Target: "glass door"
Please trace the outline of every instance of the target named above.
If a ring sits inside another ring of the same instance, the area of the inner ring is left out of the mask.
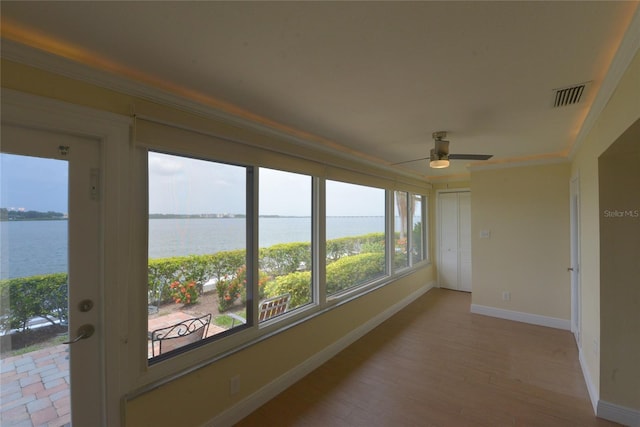
[[[100,353],[102,331],[100,297],[101,280],[100,189],[100,155],[98,142],[73,136],[3,125],[0,158],[0,350],[1,390],[0,425],[96,426],[104,424],[102,363]]]

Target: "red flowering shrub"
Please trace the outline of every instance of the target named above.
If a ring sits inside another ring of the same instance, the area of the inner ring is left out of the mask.
[[[238,298],[240,298],[243,305],[246,301],[247,278],[246,273],[246,266],[242,266],[237,269],[234,277],[228,280],[222,279],[217,282],[216,287],[218,298],[219,309],[221,312],[226,310],[231,307]],[[260,272],[258,281],[259,295],[259,299],[262,299],[264,295],[264,286],[268,279],[266,273]]]
[[[175,303],[182,303],[188,305],[196,303],[197,299],[199,295],[195,281],[191,281],[185,284],[181,284],[178,280],[170,284],[171,296]]]

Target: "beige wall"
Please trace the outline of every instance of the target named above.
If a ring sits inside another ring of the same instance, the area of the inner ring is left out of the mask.
[[[472,210],[473,304],[562,319],[570,319],[570,275],[566,272],[570,262],[569,219],[569,163],[478,171],[473,171],[471,183]],[[490,231],[490,238],[480,238],[481,229]],[[503,301],[502,294],[510,291],[511,301]]]
[[[640,53],[636,53],[635,57],[622,78],[613,95],[577,151],[571,165],[571,177],[578,177],[580,190],[580,243],[581,293],[582,320],[581,325],[582,343],[581,356],[594,389],[602,392],[601,375],[611,375],[611,367],[601,366],[600,354],[601,344],[601,330],[600,319],[609,315],[608,310],[617,311],[615,307],[605,304],[601,312],[602,303],[600,292],[600,212],[599,199],[598,158],[616,139],[640,117]],[[626,338],[618,338],[616,345],[622,348],[627,347]],[[640,369],[640,364],[635,363],[636,369]]]
[[[640,409],[640,224],[640,118],[599,158],[600,241],[601,353],[600,386],[600,396],[602,400],[627,407]]]

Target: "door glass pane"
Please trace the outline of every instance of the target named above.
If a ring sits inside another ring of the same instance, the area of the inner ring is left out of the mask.
[[[149,211],[148,232],[148,358],[153,359],[168,352],[243,325],[246,318],[246,227],[246,194],[247,168],[168,154],[150,152],[148,158]]]
[[[258,280],[259,298],[259,320],[264,321],[284,312],[312,302],[312,279],[311,246],[312,224],[311,220],[312,206],[312,177],[293,173],[261,168],[259,175],[260,179],[259,186],[259,254],[260,276]]]
[[[327,180],[326,185],[326,279],[327,295],[331,295],[352,287],[366,283],[385,275],[385,191],[382,189]]]
[[[71,422],[68,347],[60,343],[67,340],[68,310],[67,302],[68,244],[68,165],[66,161],[8,154],[2,153],[0,159],[0,360],[2,400],[0,425],[65,425]]]

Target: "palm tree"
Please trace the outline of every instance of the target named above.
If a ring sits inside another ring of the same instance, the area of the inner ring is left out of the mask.
[[[409,204],[407,201],[408,193],[401,191],[396,191],[395,194],[396,202],[400,219],[401,226],[400,231],[400,239],[406,238],[408,230],[409,230],[408,225],[409,218],[413,218],[415,210],[415,198],[413,197],[409,198]]]

